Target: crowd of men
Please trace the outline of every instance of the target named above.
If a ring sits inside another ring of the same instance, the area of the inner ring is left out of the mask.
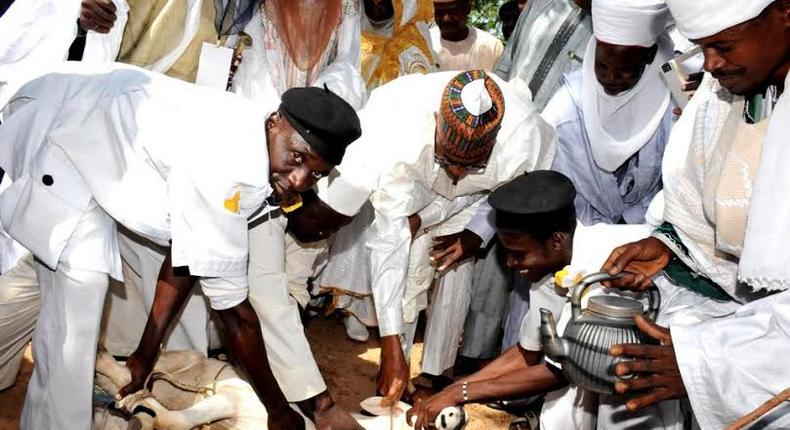
[[[312,308],[340,312],[349,338],[363,343],[376,334],[382,351],[375,391],[385,408],[403,399],[413,405],[407,414],[415,429],[429,429],[443,408],[481,402],[512,411],[535,411],[513,422],[511,429],[721,429],[790,388],[790,321],[790,200],[781,196],[790,185],[790,100],[782,93],[790,77],[790,0],[534,0],[505,2],[498,13],[506,42],[469,24],[472,0],[18,0],[0,16],[0,166],[0,391],[15,383],[25,349],[32,339],[34,366],[21,415],[22,429],[90,429],[96,352],[100,347],[125,360],[132,379],[118,394],[119,399],[143,389],[161,350],[227,351],[266,407],[271,430],[303,429],[307,419],[319,429],[362,428],[332,397],[313,356],[302,324]],[[612,276],[595,294],[629,295],[658,287],[662,300],[655,322],[637,315],[634,323],[653,343],[616,345],[604,352],[616,358],[614,394],[600,394],[575,386],[545,353],[541,333],[541,309],[567,322],[573,280],[602,270]],[[760,428],[790,428],[790,404],[786,396],[759,418]],[[418,360],[422,375],[411,381],[410,361]],[[419,337],[423,344],[421,357],[411,350]]]

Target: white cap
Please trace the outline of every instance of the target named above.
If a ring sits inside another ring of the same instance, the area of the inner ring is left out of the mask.
[[[319,198],[330,207],[337,212],[350,217],[356,215],[360,210],[362,206],[369,198],[371,191],[363,186],[353,184],[335,170],[334,169],[330,175],[318,181],[316,187],[316,191]]]
[[[493,103],[485,85],[485,79],[477,79],[464,86],[461,90],[461,100],[465,109],[471,114],[475,116],[479,116],[492,108]]]
[[[768,6],[776,0],[747,0],[743,1],[735,0],[666,0],[679,31],[688,39],[695,40],[711,36],[755,18]]]
[[[664,0],[592,0],[592,9],[593,31],[597,40],[615,45],[651,47],[655,44],[659,36],[664,33],[670,19],[669,10]],[[685,0],[689,2],[697,0]]]

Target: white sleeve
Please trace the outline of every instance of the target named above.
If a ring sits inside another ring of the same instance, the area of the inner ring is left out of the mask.
[[[370,253],[372,290],[379,326],[380,336],[400,335],[403,331],[403,315],[402,302],[405,292],[411,240],[410,228],[406,217],[389,218],[377,210],[372,227],[373,235],[368,245]]]
[[[548,286],[543,282],[531,285],[529,295],[530,302],[529,308],[522,321],[519,333],[519,343],[522,348],[529,351],[542,351],[542,345],[540,331],[540,326],[541,320],[540,309],[546,309],[552,312],[557,323],[560,323],[565,305],[568,301],[566,297],[556,293],[551,286]]]
[[[77,29],[76,22],[80,13],[80,1],[72,0],[28,0],[14,2],[0,19],[0,66],[9,66],[23,63],[44,65],[66,60],[69,47],[76,36]]]
[[[115,61],[119,53],[124,32],[128,20],[129,6],[125,0],[112,0],[116,7],[116,20],[108,33],[104,34],[89,30],[86,36],[85,46],[81,61],[84,62],[111,62]]]
[[[313,83],[312,86],[323,87],[325,83],[328,88],[342,98],[357,110],[361,109],[367,101],[367,91],[365,83],[360,71],[361,65],[361,55],[360,40],[361,36],[360,7],[358,2],[346,0],[343,4],[343,9],[341,21],[337,34],[338,39],[337,54],[333,62],[327,66]]]
[[[495,212],[492,207],[488,204],[487,200],[484,200],[479,207],[473,218],[469,222],[466,227],[466,229],[471,231],[480,237],[483,241],[481,247],[485,248],[496,233],[495,226]]]
[[[421,220],[421,228],[427,228],[441,223],[485,197],[482,193],[474,193],[476,194],[463,195],[451,200],[438,195],[430,204],[418,212]]]
[[[416,203],[413,197],[414,181],[392,178],[381,185],[371,196],[370,200],[375,212],[374,220],[370,227],[370,234],[367,246],[370,256],[371,284],[381,336],[397,335],[403,332],[403,316],[402,301],[405,293],[407,272],[410,252],[411,238],[408,217],[419,209],[414,207]]]
[[[729,317],[709,320],[700,324],[671,326],[671,333],[676,357],[695,416],[702,429],[721,429],[751,411],[790,385],[790,371],[786,358],[790,356],[790,290],[744,305]],[[785,402],[770,414],[776,420],[770,423],[770,428],[790,428],[790,404]]]
[[[209,301],[211,308],[215,310],[223,310],[231,308],[244,301],[248,295],[248,281],[245,275],[240,277],[230,277],[222,278],[218,277],[214,278],[203,277],[199,279],[200,286],[202,291]]]

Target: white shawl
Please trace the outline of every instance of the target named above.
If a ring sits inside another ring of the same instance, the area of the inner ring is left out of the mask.
[[[659,49],[653,62],[647,67],[639,81],[632,89],[614,96],[607,95],[595,76],[594,68],[596,47],[596,41],[593,37],[588,44],[583,65],[583,96],[582,105],[585,128],[589,138],[593,157],[597,165],[606,171],[613,172],[650,140],[661,123],[670,100],[670,91],[660,76],[659,69],[671,53],[671,41],[662,36],[658,41]]]
[[[783,195],[790,186],[790,145],[788,141],[790,134],[790,99],[786,94],[780,97],[774,108],[765,139],[759,170],[754,183],[754,190],[748,220],[744,248],[739,267],[738,279],[757,289],[782,290],[790,289],[790,260],[788,256],[787,247],[790,242],[790,199]],[[790,73],[785,77],[785,89],[790,88]]]

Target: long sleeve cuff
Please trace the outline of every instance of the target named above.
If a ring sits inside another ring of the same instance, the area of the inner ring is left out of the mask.
[[[440,198],[435,199],[428,205],[416,214],[420,217],[421,224],[420,225],[421,229],[428,228],[438,223],[442,220],[442,217],[444,205]]]
[[[402,307],[397,309],[381,310],[378,315],[379,333],[381,337],[388,336],[399,335],[403,333],[404,329]]]
[[[487,201],[483,201],[480,205],[476,213],[466,226],[466,229],[469,230],[479,236],[483,240],[481,247],[486,247],[495,234],[494,217],[495,213],[492,207],[488,203]]]
[[[717,413],[709,402],[703,400],[709,398],[709,394],[705,391],[709,389],[709,382],[706,377],[706,372],[702,371],[700,364],[707,362],[696,331],[697,325],[675,325],[670,328],[676,358],[683,382],[688,394],[689,399],[701,429],[709,429],[718,428],[708,418]]]

